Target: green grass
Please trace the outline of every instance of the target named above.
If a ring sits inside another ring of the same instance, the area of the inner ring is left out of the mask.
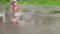
[[[9,3],[8,0],[0,0],[0,4],[8,4]]]
[[[46,6],[44,5],[53,6],[60,6],[60,0],[54,0],[56,1],[50,0],[51,1],[47,0],[49,1],[45,0],[41,0],[33,1],[34,0],[29,1],[25,2],[27,1],[21,1],[23,0],[19,1],[18,0],[18,4],[22,4],[23,6],[23,4],[28,5],[39,5]]]
[[[60,11],[57,10],[52,13],[60,13]]]
[[[60,0],[17,0],[17,3],[21,5],[25,4],[26,5],[38,5],[47,6],[45,5],[52,6],[60,6]],[[0,4],[9,4],[9,1],[7,0],[0,0]]]

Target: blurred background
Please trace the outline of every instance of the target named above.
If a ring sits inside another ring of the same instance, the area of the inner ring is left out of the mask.
[[[10,0],[0,0],[0,34],[60,34],[60,3],[59,5],[60,1],[60,0],[17,0],[17,13],[15,17],[12,13],[12,9],[14,8],[11,7]],[[15,24],[14,25],[11,21],[11,18],[15,18],[14,17],[17,19],[17,23]]]

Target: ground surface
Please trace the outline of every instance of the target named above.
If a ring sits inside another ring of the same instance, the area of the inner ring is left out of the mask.
[[[33,22],[22,22],[25,24],[21,25],[21,21],[20,24],[15,25],[11,24],[5,25],[1,24],[0,27],[0,34],[60,34],[60,18],[54,18],[57,19],[53,22],[55,23],[51,25],[45,24],[36,24],[32,21]],[[38,23],[38,22],[37,21],[37,23]]]

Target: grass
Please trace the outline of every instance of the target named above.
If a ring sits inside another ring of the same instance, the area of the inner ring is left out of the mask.
[[[45,5],[52,6],[60,6],[60,0],[55,1],[57,0],[54,1],[52,0],[53,1],[49,0],[51,1],[43,0],[39,0],[41,1],[30,1],[26,2],[22,1],[18,1],[18,4],[22,4],[23,6],[23,4],[28,5],[42,5],[47,6]]]
[[[25,4],[26,5],[38,5],[47,6],[45,5],[52,6],[60,6],[60,0],[28,0],[30,1],[24,0],[17,0],[17,3],[21,5]],[[7,0],[1,0],[0,3],[1,4],[9,4],[9,1]]]
[[[55,11],[52,13],[60,13],[60,11]]]

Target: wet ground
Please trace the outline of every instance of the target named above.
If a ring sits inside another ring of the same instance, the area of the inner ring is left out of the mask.
[[[55,18],[53,17],[52,19],[50,16],[49,19],[47,19],[48,17],[45,18],[43,17],[39,19],[39,17],[35,17],[38,18],[38,19],[36,19],[36,20],[34,19],[34,20],[31,20],[31,22],[28,21],[27,23],[26,21],[19,21],[19,23],[15,25],[14,24],[11,24],[11,22],[9,22],[10,20],[8,21],[8,23],[5,24],[0,23],[0,34],[60,34],[60,17],[57,17]],[[34,9],[33,7],[25,6],[22,7],[22,6],[19,6],[20,8],[24,8],[25,9],[25,8],[28,8],[31,9],[32,8],[34,11],[35,9],[39,9],[40,10],[40,7],[35,7]],[[55,10],[57,9],[60,10],[59,7],[58,8],[52,8],[53,10]],[[0,13],[1,13],[1,11],[4,12],[5,10],[4,8],[3,11],[2,10],[0,10]],[[6,10],[7,11],[7,13],[10,13],[9,10]],[[44,12],[43,7],[42,10]],[[8,17],[5,18],[10,19]],[[4,7],[3,8],[6,7],[3,5]],[[2,5],[0,7],[2,7]],[[58,15],[59,16],[60,14]],[[46,10],[47,10],[47,9]],[[0,18],[1,19],[1,18]],[[34,20],[35,20],[35,21]]]
[[[42,23],[42,24],[39,24],[37,20],[37,23],[34,23],[33,19],[31,22],[20,22],[17,24],[15,26],[14,24],[8,24],[7,26],[6,24],[2,24],[0,25],[0,34],[60,34],[60,17],[55,18],[55,21],[53,20],[52,21],[54,21],[54,23],[53,22],[50,22],[51,24],[48,24],[48,23]],[[38,24],[37,24],[38,23]]]

